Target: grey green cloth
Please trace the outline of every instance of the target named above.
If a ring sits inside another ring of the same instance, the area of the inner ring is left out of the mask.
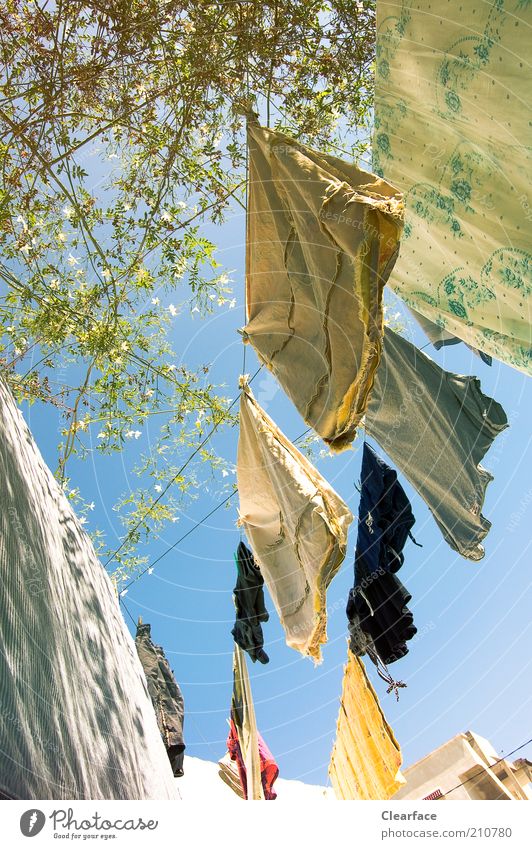
[[[154,644],[151,639],[151,626],[147,624],[138,624],[135,641],[137,652],[146,676],[148,689],[156,714],[158,724],[172,768],[174,776],[179,777],[183,775],[183,765],[185,746],[183,736],[184,714],[184,700],[179,686],[176,681],[163,650],[160,646]]]
[[[385,333],[383,354],[366,417],[366,430],[380,445],[425,501],[448,544],[465,557],[477,561],[485,555],[481,544],[491,525],[482,514],[486,486],[494,478],[480,464],[496,436],[509,425],[501,404],[483,394],[477,377],[462,376],[444,370],[406,339],[388,329]]]

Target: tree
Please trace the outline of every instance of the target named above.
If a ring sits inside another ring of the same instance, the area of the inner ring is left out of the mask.
[[[95,2],[7,0],[0,13],[3,76],[0,100],[0,159],[2,167],[0,206],[0,276],[6,287],[0,303],[3,331],[0,354],[2,371],[20,400],[46,402],[62,410],[65,436],[59,448],[58,474],[67,486],[68,457],[87,454],[86,435],[98,428],[97,451],[116,452],[149,416],[163,412],[159,448],[171,446],[170,454],[154,452],[137,471],[166,483],[176,476],[173,500],[151,500],[142,485],[124,499],[121,509],[130,538],[116,558],[126,572],[140,563],[134,548],[142,535],[172,517],[176,495],[190,494],[196,484],[191,469],[176,475],[185,454],[199,445],[213,426],[230,423],[232,413],[207,374],[179,366],[167,340],[173,307],[162,310],[156,292],[171,292],[201,315],[231,302],[230,278],[217,262],[215,245],[201,233],[205,223],[221,224],[229,210],[245,203],[244,110],[253,103],[266,121],[323,148],[343,148],[355,158],[364,151],[371,107],[374,42],[374,2],[346,0],[266,0],[217,0],[208,3],[195,0],[99,0]],[[219,461],[205,444],[197,455],[216,469]],[[200,414],[190,426],[189,411]]]

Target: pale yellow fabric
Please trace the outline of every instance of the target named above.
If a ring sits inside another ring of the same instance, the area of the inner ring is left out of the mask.
[[[271,369],[303,417],[334,450],[344,450],[354,438],[358,422],[364,414],[381,352],[383,327],[382,291],[397,256],[402,225],[402,196],[390,184],[335,157],[320,154],[279,133],[251,124],[248,131],[249,157],[249,181],[246,285],[248,322],[243,332],[261,359]]]
[[[248,386],[242,390],[240,410],[240,433],[238,449],[237,471],[241,521],[285,630],[287,645],[320,661],[320,644],[326,642],[326,590],[345,556],[348,527],[353,518],[349,509],[314,467],[289,441],[255,400]]]
[[[527,0],[445,0],[378,0],[375,123],[373,169],[405,192],[405,224],[400,257],[388,282],[406,303],[449,334],[525,372],[532,373],[532,254],[530,249],[532,142],[530,117],[532,18],[532,4]]]
[[[246,770],[248,800],[264,800],[264,795],[261,778],[260,758],[258,740],[258,736],[255,713],[245,654],[235,642],[234,646],[233,669],[233,678],[234,682],[231,711],[231,715],[237,731],[240,747]]]
[[[400,748],[380,706],[377,695],[368,678],[362,661],[349,651],[347,664],[345,668],[336,737],[329,767],[329,775],[337,800],[384,800],[390,798],[404,782],[400,769],[402,761]]]

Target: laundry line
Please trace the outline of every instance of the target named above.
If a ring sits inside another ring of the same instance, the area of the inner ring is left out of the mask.
[[[132,536],[142,524],[145,519],[151,512],[157,503],[159,503],[169,489],[179,477],[192,460],[220,426],[221,422],[217,422],[202,441],[194,450],[159,495],[141,517],[134,527],[129,531],[119,546],[110,556],[104,564],[105,569],[111,561],[113,561]],[[240,391],[230,404],[226,411],[229,412],[240,398],[241,393]],[[262,363],[247,383],[251,384],[263,367]]]
[[[134,620],[124,603],[122,597],[132,585],[151,570],[169,553],[173,550],[215,513],[231,500],[239,491],[235,489],[222,500],[203,517],[199,520],[184,534],[174,543],[164,551],[151,563],[134,578],[126,584],[126,585],[119,593],[119,597],[126,611],[134,623]],[[293,440],[295,444],[298,441],[313,428],[309,428]],[[249,384],[260,370],[261,366],[249,381]],[[231,403],[234,404],[237,399]],[[165,494],[163,492],[160,497]]]

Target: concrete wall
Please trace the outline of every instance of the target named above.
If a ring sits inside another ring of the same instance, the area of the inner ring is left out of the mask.
[[[417,800],[422,799],[439,788],[447,799],[453,800],[510,798],[511,794],[490,770],[488,763],[493,761],[492,755],[494,751],[489,743],[477,735],[472,736],[473,746],[467,735],[459,734],[410,767],[402,771],[407,783],[393,796],[395,800]],[[487,751],[483,752],[482,743],[486,743]]]
[[[110,581],[97,558],[90,541],[36,447],[31,434],[5,385],[0,384],[0,795],[24,799],[110,799],[175,798],[175,784],[146,687],[144,676]]]

